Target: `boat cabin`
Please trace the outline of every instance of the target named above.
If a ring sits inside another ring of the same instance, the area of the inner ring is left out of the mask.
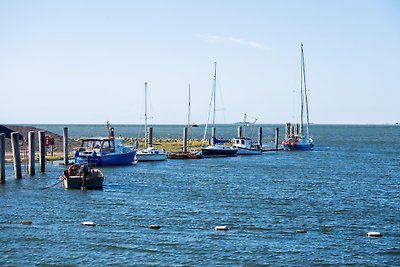
[[[94,151],[98,154],[103,154],[114,153],[115,151],[115,141],[114,139],[106,138],[92,138],[88,139],[83,139],[80,148],[77,150],[81,153],[85,155],[86,154],[90,154]]]

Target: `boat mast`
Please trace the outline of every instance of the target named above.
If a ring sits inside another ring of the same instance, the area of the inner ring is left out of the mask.
[[[304,79],[303,60],[304,60],[303,55],[303,45],[301,42],[301,88],[300,95],[301,103],[300,120],[300,135],[303,135],[303,129],[304,111],[304,103],[303,86]]]
[[[302,66],[302,82],[304,85],[304,99],[306,111],[306,119],[307,123],[306,128],[306,138],[308,138],[309,132],[309,118],[308,101],[306,85],[306,75],[305,64],[303,48],[303,44],[301,44],[301,48]],[[303,101],[303,95],[302,97],[302,103]],[[303,102],[302,104],[302,110],[303,108]],[[303,134],[303,130],[302,128],[302,132]],[[302,116],[303,117],[303,114],[302,112]],[[304,119],[302,118],[302,120]],[[303,129],[303,126],[302,127]]]
[[[148,144],[148,140],[147,123],[147,83],[145,83],[145,115],[144,113],[145,117],[145,146],[147,149]]]
[[[215,62],[215,70],[214,74],[213,91],[213,127],[215,127],[215,120],[216,104],[216,74],[217,66],[217,62]]]
[[[187,126],[189,130],[190,124],[190,111],[191,107],[190,102],[190,82],[189,84],[189,95],[188,99],[189,97],[188,106],[188,121]]]
[[[208,110],[208,115],[207,120],[203,137],[203,142],[205,141],[207,132],[210,115],[211,107],[211,106],[214,102],[213,113],[213,126],[214,128],[215,120],[215,97],[216,79],[216,61],[215,64],[215,69],[213,85],[212,89],[212,93]]]

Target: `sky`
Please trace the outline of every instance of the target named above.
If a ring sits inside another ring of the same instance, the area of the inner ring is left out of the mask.
[[[187,124],[189,83],[191,90],[191,123],[203,124],[207,122],[214,72],[214,62],[217,62],[216,123],[229,123],[242,121],[245,113],[248,120],[266,123],[298,122],[300,111],[300,44],[304,44],[310,122],[321,124],[390,124],[400,122],[400,0],[335,0],[331,1],[207,0],[196,1],[174,0],[125,1],[121,0],[54,1],[0,0],[0,124],[100,124],[108,121],[114,124],[144,124],[144,84],[148,83],[148,112],[150,124]]]

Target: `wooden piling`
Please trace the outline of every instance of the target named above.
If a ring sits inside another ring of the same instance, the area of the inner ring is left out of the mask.
[[[12,132],[11,135],[11,141],[12,147],[13,159],[15,178],[17,179],[21,179],[22,177],[21,164],[20,151],[20,147],[19,140],[20,134],[17,132]]]
[[[148,147],[152,147],[153,145],[153,129],[154,128],[150,127],[148,129]]]
[[[279,128],[276,128],[275,131],[275,150],[278,150],[279,138]]]
[[[64,160],[64,165],[67,166],[68,166],[68,129],[67,127],[63,127],[63,144]],[[114,133],[113,128],[112,129],[112,133]]]
[[[46,154],[45,143],[45,132],[43,131],[39,131],[39,171],[41,172],[45,172],[45,158]]]
[[[286,123],[285,128],[285,139],[291,138],[290,137],[290,131],[291,125],[290,123]]]
[[[262,131],[262,127],[259,127],[258,132],[258,144],[259,148],[262,148],[262,134],[263,136]]]
[[[216,128],[214,127],[212,127],[212,134],[211,145],[215,145],[214,138],[216,138]]]
[[[4,133],[0,133],[0,183],[5,183],[5,135]]]
[[[183,132],[183,152],[188,152],[188,128],[186,127],[184,127]]]
[[[35,134],[33,131],[29,131],[28,136],[29,157],[29,163],[28,161],[29,168],[28,166],[28,171],[30,175],[35,175]]]
[[[238,137],[241,137],[242,135],[242,127],[240,126],[238,126],[237,133],[238,133]]]

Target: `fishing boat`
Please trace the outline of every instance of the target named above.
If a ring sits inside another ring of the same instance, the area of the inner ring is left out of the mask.
[[[183,141],[183,146],[182,151],[178,152],[172,152],[167,155],[171,159],[199,159],[203,158],[203,155],[201,151],[193,150],[188,151],[188,141],[189,131],[190,127],[199,127],[195,124],[191,124],[190,119],[190,83],[189,86],[189,91],[188,112],[188,118],[187,127],[184,128]]]
[[[253,143],[252,139],[248,137],[245,137],[246,130],[245,132],[246,127],[252,126],[253,129],[255,125],[255,123],[257,119],[255,119],[253,123],[249,122],[247,122],[247,116],[248,115],[244,114],[244,120],[238,128],[238,137],[232,139],[232,145],[238,149],[237,155],[257,155],[262,153],[262,149],[260,145],[258,144]],[[251,130],[250,136],[252,135],[252,131]]]
[[[164,149],[160,150],[156,149],[152,144],[152,134],[149,135],[147,127],[147,122],[148,118],[147,113],[147,83],[145,83],[145,136],[145,148],[136,152],[136,158],[138,162],[143,161],[162,161],[167,159],[168,155],[166,151]]]
[[[301,88],[300,93],[301,97],[300,116],[300,124],[292,125],[289,123],[286,124],[285,133],[285,137],[282,143],[283,149],[287,151],[300,150],[310,150],[314,147],[313,140],[309,136],[309,116],[308,101],[306,83],[305,72],[305,64],[303,48],[303,44],[301,44]],[[306,120],[306,124],[304,128],[304,120]]]
[[[83,164],[88,164],[92,166],[105,166],[124,165],[128,165],[133,164],[136,152],[136,149],[130,146],[126,146],[123,142],[123,138],[116,138],[114,135],[114,129],[107,121],[107,126],[109,134],[109,137],[87,138],[83,139],[79,148],[75,149],[74,154],[74,163],[82,165]]]
[[[203,138],[204,142],[207,134],[208,122],[212,105],[213,109],[212,134],[210,141],[209,139],[210,144],[206,147],[202,147],[202,153],[204,157],[223,157],[236,156],[238,151],[237,147],[227,146],[224,144],[230,141],[229,140],[217,139],[215,135],[215,123],[216,101],[216,90],[217,76],[217,72],[216,61],[215,64],[214,79],[213,81],[212,94],[208,112],[208,118]]]
[[[82,165],[77,164],[73,164],[66,170],[62,174],[59,179],[60,179],[64,187],[70,189],[80,189],[84,190],[89,189],[102,189],[103,187],[104,176],[101,170],[90,167],[86,164]]]

